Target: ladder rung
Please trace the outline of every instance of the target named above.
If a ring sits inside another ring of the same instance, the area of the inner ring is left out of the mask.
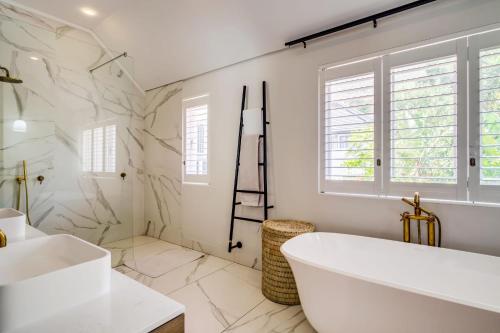
[[[236,202],[235,205],[241,205],[241,202]]]
[[[264,221],[262,220],[256,219],[243,217],[239,217],[235,216],[234,219],[236,219],[245,221],[256,222],[261,223]]]
[[[263,135],[259,135],[259,138],[263,138],[265,136]]]
[[[263,166],[264,164],[265,163],[260,163],[262,162],[258,163],[259,166]]]
[[[244,190],[237,190],[237,192],[242,193],[257,194],[265,194],[265,192],[261,191]]]
[[[267,209],[271,209],[275,207],[272,205],[270,206],[268,206]]]

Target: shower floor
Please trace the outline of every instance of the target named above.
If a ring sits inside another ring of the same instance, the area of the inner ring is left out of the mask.
[[[261,292],[261,272],[214,256],[204,254],[199,258],[183,264],[157,277],[150,277],[122,264],[126,258],[134,251],[141,250],[141,257],[155,256],[155,252],[147,253],[147,248],[143,245],[149,245],[149,249],[174,245],[154,238],[141,236],[136,238],[107,244],[108,249],[112,244],[113,262],[120,265],[114,269],[157,291],[162,293],[186,306],[186,333],[255,332],[261,333],[270,332],[291,332],[298,333],[315,332],[309,324],[300,306],[286,306],[277,304],[265,299]]]

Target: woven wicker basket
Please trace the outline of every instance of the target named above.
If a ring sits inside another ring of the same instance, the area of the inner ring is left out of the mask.
[[[288,240],[298,235],[308,232],[313,232],[315,228],[313,224],[301,221],[287,220],[267,220],[263,222],[262,243],[262,289],[264,296],[274,302],[287,305],[295,305],[300,304],[300,301],[293,274],[289,265],[285,257],[281,254],[280,249],[281,245]]]

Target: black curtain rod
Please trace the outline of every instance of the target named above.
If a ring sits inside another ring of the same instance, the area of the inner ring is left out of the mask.
[[[291,46],[302,43],[306,48],[306,42],[310,40],[325,36],[334,33],[367,23],[373,22],[375,29],[377,26],[377,20],[389,16],[408,10],[436,1],[437,0],[419,0],[382,12],[341,25],[316,33],[294,40],[286,42],[285,46],[291,47]]]
[[[127,52],[125,52],[121,54],[101,64],[89,70],[90,74],[91,73],[95,70],[115,60],[121,57],[127,57]]]

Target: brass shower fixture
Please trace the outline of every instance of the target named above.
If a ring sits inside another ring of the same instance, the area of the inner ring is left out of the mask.
[[[32,225],[31,222],[29,211],[29,195],[27,182],[28,178],[27,173],[27,165],[26,160],[22,160],[23,168],[23,175],[19,176],[16,177],[16,180],[19,186],[18,191],[17,204],[17,208],[16,208],[19,212],[20,208],[21,198],[22,184],[24,181],[25,195],[26,217],[27,221],[30,226]]]
[[[427,228],[427,242],[429,246],[436,246],[436,223],[438,228],[438,242],[437,246],[441,248],[441,223],[439,218],[432,212],[421,207],[420,204],[420,196],[418,192],[416,192],[412,202],[410,199],[402,198],[402,201],[410,205],[414,208],[414,214],[410,214],[408,211],[401,214],[401,220],[403,223],[403,238],[404,242],[411,243],[411,222],[412,220],[417,222],[418,244],[422,244],[421,227],[421,221],[426,222]]]

